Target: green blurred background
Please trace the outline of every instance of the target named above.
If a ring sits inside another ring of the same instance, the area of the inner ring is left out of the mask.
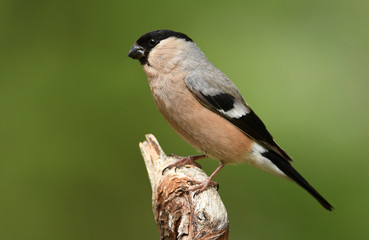
[[[49,239],[159,239],[151,208],[151,190],[144,163],[138,148],[138,142],[143,140],[146,133],[154,133],[166,152],[182,155],[196,154],[195,150],[178,137],[155,108],[145,75],[139,63],[127,57],[128,50],[142,33],[158,29],[170,29],[184,32],[194,39],[210,60],[234,81],[248,102],[264,121],[276,139],[295,159],[294,165],[337,209],[332,212],[326,211],[311,197],[296,185],[245,165],[227,167],[215,178],[220,184],[220,194],[227,208],[230,221],[230,239],[364,239],[369,236],[368,224],[369,206],[368,94],[369,86],[369,1],[344,0],[212,1],[58,1],[0,0],[0,240]],[[213,160],[201,160],[204,169],[209,175],[219,164]]]

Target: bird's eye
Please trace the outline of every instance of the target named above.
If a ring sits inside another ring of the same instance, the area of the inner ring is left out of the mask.
[[[149,41],[149,45],[152,47],[156,45],[157,41],[154,39],[150,39]]]

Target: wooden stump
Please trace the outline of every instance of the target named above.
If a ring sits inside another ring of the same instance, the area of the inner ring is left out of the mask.
[[[196,194],[192,191],[188,191],[194,181],[205,181],[208,177],[202,170],[192,165],[187,165],[181,168],[166,169],[167,166],[179,160],[172,157],[168,157],[161,148],[154,135],[148,134],[145,141],[139,144],[145,162],[152,188],[152,205],[155,218],[160,234],[160,239],[166,240],[173,239],[189,240],[194,239],[208,240],[212,239],[227,239],[229,232],[229,224],[226,209],[217,191],[214,187],[210,187],[202,193]]]

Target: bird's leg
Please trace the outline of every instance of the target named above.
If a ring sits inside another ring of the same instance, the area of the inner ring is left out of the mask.
[[[191,164],[195,165],[196,167],[201,168],[201,165],[195,161],[199,159],[205,158],[208,156],[204,155],[197,155],[184,157],[173,154],[168,155],[171,157],[178,158],[179,160],[172,164],[171,164],[164,169],[163,172],[163,174],[165,170],[171,169],[174,167],[176,168],[174,169],[180,168],[186,165]]]
[[[225,165],[225,163],[221,162],[221,163],[217,168],[206,181],[203,182],[193,181],[190,182],[197,185],[193,187],[188,190],[189,191],[196,191],[194,195],[196,195],[202,192],[208,188],[210,186],[216,187],[218,191],[218,187],[219,187],[217,183],[212,181],[212,180],[215,176]]]

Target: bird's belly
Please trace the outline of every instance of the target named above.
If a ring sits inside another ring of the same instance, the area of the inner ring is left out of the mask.
[[[161,113],[178,134],[184,138],[189,144],[211,157],[227,163],[233,163],[244,162],[244,157],[248,155],[253,144],[253,141],[226,119],[206,108],[197,100],[187,88],[184,88],[183,91],[175,93],[172,98],[170,93],[166,94],[164,99],[154,95],[155,101]],[[159,96],[163,96],[161,93]]]

